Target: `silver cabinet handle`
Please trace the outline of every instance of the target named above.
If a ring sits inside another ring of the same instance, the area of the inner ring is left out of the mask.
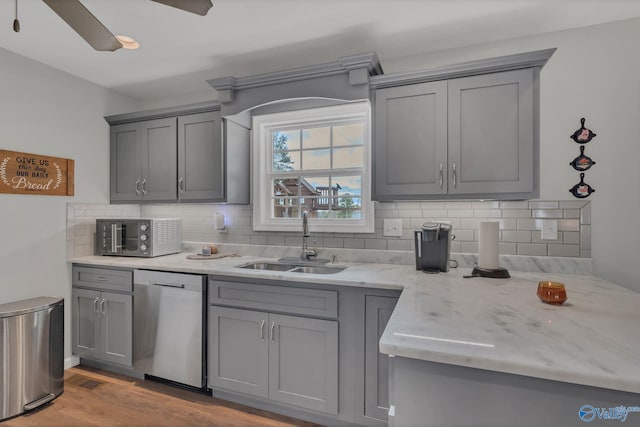
[[[270,327],[270,338],[272,342],[275,342],[274,330],[275,326],[275,322],[272,322],[271,326]]]
[[[184,193],[185,191],[184,181],[184,177],[180,177],[178,181],[178,189],[180,193]]]
[[[139,188],[140,183],[140,179],[139,178],[136,182],[136,188],[135,186],[136,195],[139,196],[140,196],[140,186]]]
[[[105,305],[106,299],[103,297],[100,303],[100,311],[103,316],[106,312],[105,311]]]
[[[261,339],[262,340],[264,341],[265,337],[264,332],[265,320],[262,320],[260,325],[260,329]]]
[[[98,305],[99,297],[96,297],[94,301],[93,300],[94,309],[94,313],[99,313],[98,310]]]
[[[457,175],[456,164],[454,163],[452,164],[453,172],[453,187],[456,188],[457,186]]]
[[[141,187],[143,195],[146,195],[147,193],[147,189],[145,187],[147,183],[147,180],[145,179],[143,179],[141,185]]]
[[[96,276],[95,279],[97,281],[107,281],[108,279],[106,277],[102,276]]]
[[[444,164],[440,163],[439,168],[439,184],[440,188],[443,188],[444,180],[443,169],[443,165]]]

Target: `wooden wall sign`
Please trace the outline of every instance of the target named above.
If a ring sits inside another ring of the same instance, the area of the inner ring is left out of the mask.
[[[74,160],[34,154],[0,150],[0,193],[70,196],[74,195]]]

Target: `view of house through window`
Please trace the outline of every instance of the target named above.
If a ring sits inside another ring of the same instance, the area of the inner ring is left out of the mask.
[[[322,117],[322,109],[317,109],[318,118],[306,117],[296,120],[296,112],[292,112],[291,120],[278,121],[262,127],[261,144],[266,143],[256,151],[266,158],[261,159],[264,173],[260,177],[266,181],[257,184],[269,192],[268,197],[261,198],[266,206],[260,206],[265,222],[285,224],[287,219],[291,220],[301,218],[302,212],[306,210],[311,218],[326,224],[368,222],[368,206],[362,200],[370,200],[368,172],[370,138],[368,114],[355,114],[335,115],[335,110],[341,107],[328,107],[333,114],[329,117]],[[287,113],[278,113],[279,119]]]
[[[363,138],[364,134],[363,123],[351,123],[335,126],[327,126],[307,129],[281,130],[272,130],[273,154],[273,217],[300,217],[302,210],[307,210],[312,218],[361,218],[362,200],[362,181],[361,172],[364,166]],[[326,170],[321,174],[314,174],[320,170]]]

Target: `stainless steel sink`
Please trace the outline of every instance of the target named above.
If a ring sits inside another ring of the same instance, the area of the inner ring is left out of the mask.
[[[259,270],[280,271],[286,271],[290,270],[296,266],[294,265],[274,263],[258,262],[260,263],[251,263],[238,266],[236,267],[247,269]]]
[[[290,272],[297,273],[321,274],[334,274],[339,272],[345,269],[347,267],[319,266],[301,266],[290,270]]]
[[[346,266],[309,265],[306,263],[294,264],[290,263],[270,262],[254,262],[235,266],[239,268],[254,270],[290,272],[298,273],[317,274],[335,274],[347,268]]]

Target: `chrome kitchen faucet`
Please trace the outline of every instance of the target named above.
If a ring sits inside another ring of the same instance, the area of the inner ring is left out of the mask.
[[[304,210],[302,214],[302,218],[303,224],[302,223],[303,233],[303,239],[302,244],[301,259],[305,260],[305,259],[310,261],[312,257],[314,258],[318,256],[318,252],[317,249],[309,249],[307,241],[308,237],[310,237],[309,233],[308,216],[308,211]]]

